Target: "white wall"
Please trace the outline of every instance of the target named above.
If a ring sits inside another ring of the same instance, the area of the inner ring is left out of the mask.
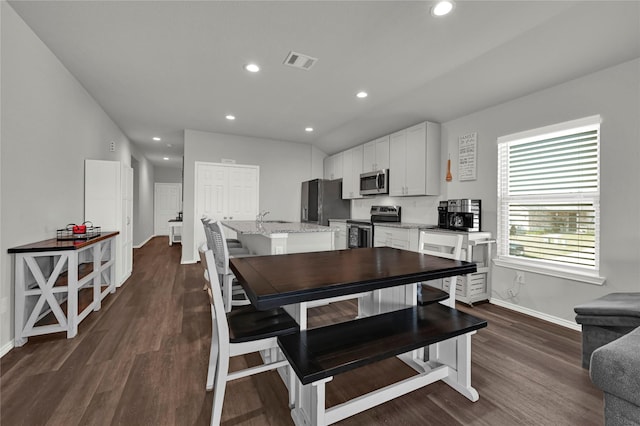
[[[314,169],[317,174],[319,156],[317,150],[314,155],[311,145],[296,143],[191,130],[185,130],[183,205],[183,247],[182,262],[193,262],[193,241],[194,211],[194,162],[199,161],[220,163],[224,159],[235,160],[236,164],[256,165],[260,166],[260,177],[259,210],[270,210],[269,218],[282,220],[299,221],[301,181],[310,180]]]
[[[443,124],[442,128],[443,150],[442,164],[446,164],[447,153],[451,153],[453,182],[441,184],[446,198],[482,198],[483,228],[495,234],[497,227],[497,138],[504,135],[583,117],[600,114],[602,118],[601,131],[601,238],[600,261],[601,275],[608,279],[603,287],[526,272],[526,285],[521,287],[517,299],[506,298],[508,288],[512,287],[515,274],[515,270],[493,266],[493,297],[558,318],[574,321],[573,306],[611,292],[640,292],[640,59],[625,63]],[[458,136],[477,131],[478,155],[478,177],[476,181],[459,182],[457,178],[457,160]]]
[[[133,155],[132,166],[134,170],[133,231],[133,246],[138,248],[154,235],[154,186],[155,178],[154,174],[155,170],[153,165],[138,151],[137,147],[132,146]]]
[[[154,166],[154,183],[182,183],[182,169],[173,167],[164,167]]]
[[[0,306],[7,304],[12,308],[0,314],[0,354],[10,348],[13,336],[13,257],[6,252],[11,247],[55,237],[55,230],[72,222],[82,222],[84,217],[84,158],[120,161],[130,166],[131,153],[129,141],[95,101],[13,10],[9,4],[3,0],[1,22],[2,79],[1,110],[1,191],[2,197],[0,231],[2,238],[0,242]],[[116,141],[116,153],[108,152],[109,141]]]

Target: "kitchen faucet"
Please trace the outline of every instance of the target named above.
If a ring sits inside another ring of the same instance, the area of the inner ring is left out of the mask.
[[[261,223],[263,222],[265,216],[271,212],[265,210],[259,213],[258,214],[256,218],[256,222]]]

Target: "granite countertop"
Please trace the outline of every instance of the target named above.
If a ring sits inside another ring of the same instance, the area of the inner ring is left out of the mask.
[[[269,221],[267,220],[261,223],[254,221],[223,221],[222,224],[233,230],[238,234],[251,235],[263,235],[267,236],[272,234],[289,233],[329,232],[334,232],[339,230],[338,228],[319,225],[308,223],[277,221]]]
[[[437,225],[420,223],[398,222],[377,222],[374,226],[380,226],[397,228],[408,229],[430,229],[437,228]]]

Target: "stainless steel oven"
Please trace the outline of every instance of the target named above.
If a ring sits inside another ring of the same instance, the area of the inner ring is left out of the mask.
[[[373,246],[373,226],[370,222],[362,221],[353,221],[349,220],[347,223],[347,248],[364,248]]]
[[[370,219],[358,220],[347,220],[347,248],[358,248],[373,247],[374,235],[374,223],[396,223],[401,221],[401,206],[372,206],[370,210]]]

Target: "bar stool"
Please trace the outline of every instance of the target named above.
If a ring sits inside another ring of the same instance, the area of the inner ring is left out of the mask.
[[[248,249],[242,246],[242,243],[237,239],[228,238],[226,240],[227,246],[231,255],[238,254],[245,254],[250,253]],[[204,216],[201,220],[205,228],[205,235],[207,232],[207,224],[211,223],[216,221],[210,217]]]
[[[202,218],[201,221],[202,221],[207,242],[205,246],[205,250],[208,248],[216,251],[216,238],[212,226],[216,222],[206,218]],[[244,305],[249,303],[248,299],[244,291],[238,283],[234,286],[232,281],[232,288],[229,296],[233,299],[234,294],[236,296],[234,305]],[[233,245],[237,247],[229,249],[227,244],[224,245],[227,247],[228,257],[241,257],[252,256],[248,250],[240,245],[238,246],[231,240]],[[208,279],[206,267],[204,272],[205,276],[205,279],[210,280]],[[201,262],[204,266],[204,261],[201,255]],[[225,243],[230,240],[224,239]],[[206,286],[202,290],[206,290]]]
[[[230,253],[229,253],[221,223],[218,221],[212,222],[207,225],[212,237],[210,248],[213,252],[217,273],[222,284],[222,289],[224,304],[227,312],[230,312],[233,306],[241,306],[250,304],[248,297],[237,281],[229,266]],[[242,257],[251,256],[251,254],[241,254],[243,255],[234,254],[234,257]]]

